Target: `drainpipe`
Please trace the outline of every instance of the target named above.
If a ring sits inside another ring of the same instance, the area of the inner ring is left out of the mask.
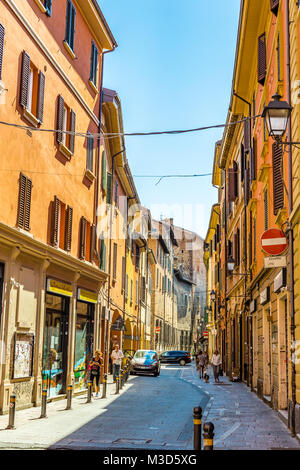
[[[295,295],[294,290],[294,267],[293,246],[294,242],[293,235],[293,230],[289,223],[288,237],[289,239],[289,251],[288,255],[289,259],[289,273],[290,309],[291,333],[291,356],[295,351],[295,310],[294,299]],[[289,0],[286,0],[285,5],[285,14],[286,20],[285,24],[286,34],[286,55],[287,77],[287,100],[290,105],[291,103],[291,82],[290,59],[290,23]],[[295,412],[296,404],[296,377],[295,362],[291,359],[291,369],[292,375],[291,379],[292,393],[292,404],[291,417],[289,417],[292,435],[295,436],[296,432]],[[288,184],[289,192],[288,196],[289,206],[289,217],[293,210],[293,179],[292,156],[292,145],[288,145]],[[288,122],[287,135],[287,139],[290,143],[292,140],[292,135],[291,116]]]

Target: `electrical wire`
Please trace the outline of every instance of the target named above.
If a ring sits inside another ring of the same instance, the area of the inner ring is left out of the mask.
[[[34,133],[38,132],[53,133],[57,133],[82,137],[87,138],[92,136],[99,139],[99,138],[104,137],[104,139],[110,139],[125,136],[140,136],[163,135],[173,135],[187,133],[196,132],[213,129],[222,128],[226,128],[243,122],[261,117],[261,114],[251,117],[247,117],[240,120],[229,123],[201,127],[182,130],[157,131],[149,132],[120,133],[90,133],[78,131],[63,130],[57,129],[47,129],[39,127],[38,128],[24,125],[11,123],[4,121],[0,121],[0,125],[17,128],[22,130],[29,131]]]

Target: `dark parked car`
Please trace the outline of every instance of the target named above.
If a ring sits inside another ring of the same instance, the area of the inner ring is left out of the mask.
[[[178,363],[182,366],[186,365],[187,363],[191,363],[191,356],[189,352],[185,351],[165,351],[167,352],[163,352],[160,356],[160,362],[163,363]]]
[[[131,361],[131,374],[148,374],[146,375],[153,374],[156,378],[160,373],[160,363],[158,355],[156,351],[152,350],[137,350],[134,355]]]

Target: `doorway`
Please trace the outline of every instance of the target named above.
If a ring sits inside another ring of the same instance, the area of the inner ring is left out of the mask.
[[[43,368],[42,372],[43,384],[43,389],[47,389],[49,397],[57,396],[65,393],[66,389],[67,356],[68,342],[69,299],[61,296],[46,294],[46,315],[44,333],[43,358]]]

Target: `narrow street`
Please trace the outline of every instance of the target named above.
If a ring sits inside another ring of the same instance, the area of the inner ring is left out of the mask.
[[[34,408],[18,411],[16,417],[16,430],[5,430],[8,420],[7,415],[0,417],[0,448],[23,449],[91,449],[138,449],[193,450],[193,406],[200,405],[203,409],[203,421],[212,421],[215,426],[215,437],[214,448],[226,450],[235,449],[300,449],[299,442],[291,437],[290,433],[274,411],[259,399],[242,383],[230,383],[225,377],[221,378],[224,384],[215,385],[210,375],[210,384],[198,379],[194,364],[183,367],[173,365],[163,366],[159,377],[131,376],[119,395],[114,395],[115,386],[110,382],[106,399],[94,398],[91,404],[86,404],[86,397],[80,396],[73,399],[72,410],[64,411],[66,400],[50,403],[47,408],[48,419],[39,419],[40,408]]]

